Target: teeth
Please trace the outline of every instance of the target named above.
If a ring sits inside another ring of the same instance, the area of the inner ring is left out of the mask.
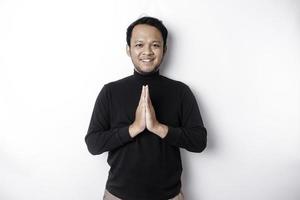
[[[145,62],[149,62],[153,60],[148,59],[144,59],[141,61]]]

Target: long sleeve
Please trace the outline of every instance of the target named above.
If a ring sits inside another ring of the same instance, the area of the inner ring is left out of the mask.
[[[109,100],[110,102],[109,95],[109,89],[107,84],[104,85],[99,94],[95,103],[88,130],[85,139],[89,152],[94,155],[100,154],[107,151],[111,151],[133,140],[132,139],[129,133],[129,125],[123,127],[111,129],[110,124],[110,119]]]
[[[200,113],[197,102],[192,92],[188,86],[186,86],[186,89],[181,101],[181,106],[180,110],[181,116],[180,115],[181,121],[181,126],[179,127],[168,126],[168,132],[164,140],[170,144],[179,147],[184,148],[189,151],[194,152],[202,152],[206,148],[207,138],[207,132],[205,127],[204,127],[202,119]]]
[[[95,155],[108,151],[107,158],[107,162],[110,167],[105,188],[120,199],[141,200],[166,199],[171,199],[179,193],[181,186],[182,164],[180,147],[192,152],[200,152],[204,150],[206,146],[206,130],[203,124],[199,109],[195,98],[188,85],[182,82],[160,75],[158,70],[153,73],[141,74],[134,69],[134,74],[108,83],[103,86],[96,100],[87,133],[85,137],[85,141],[90,152]],[[162,138],[146,129],[132,139],[129,133],[129,127],[135,119],[136,110],[139,102],[143,85],[149,85],[149,93],[155,110],[155,114],[159,122],[168,126],[168,132],[166,136]]]

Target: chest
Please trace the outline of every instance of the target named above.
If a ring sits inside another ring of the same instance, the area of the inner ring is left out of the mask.
[[[115,92],[111,92],[110,105],[109,103],[111,113],[110,118],[112,127],[121,127],[125,125],[131,124],[135,119],[135,114],[140,100],[141,94],[141,87],[133,88],[129,88],[125,87]],[[169,88],[165,88],[157,86],[149,86],[149,94],[155,113],[156,117],[159,122],[164,123],[175,126],[180,124],[180,109],[181,105],[180,98],[177,91]]]

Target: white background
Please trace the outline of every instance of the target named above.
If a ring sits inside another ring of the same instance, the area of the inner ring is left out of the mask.
[[[109,168],[106,162],[107,153],[96,156],[89,154],[84,141],[95,100],[100,90],[105,83],[133,74],[133,67],[125,52],[125,35],[127,26],[141,15],[146,14],[162,19],[170,33],[168,54],[161,68],[161,74],[188,84],[196,96],[203,120],[208,131],[208,148],[199,154],[182,150],[183,168],[183,191],[187,200],[300,200],[300,194],[300,108],[300,2],[296,0],[250,0],[246,1],[230,0],[177,1],[171,0],[132,1],[60,0],[45,1],[35,0],[0,0],[0,178],[0,200],[98,200],[102,198]]]

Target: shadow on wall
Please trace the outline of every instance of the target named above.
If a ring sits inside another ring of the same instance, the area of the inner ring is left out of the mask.
[[[174,46],[173,43],[173,37],[170,33],[170,29],[169,32],[167,42],[167,51],[164,57],[163,61],[160,66],[159,68],[160,72],[160,74],[165,74],[164,71],[170,66],[172,66],[172,54]]]

